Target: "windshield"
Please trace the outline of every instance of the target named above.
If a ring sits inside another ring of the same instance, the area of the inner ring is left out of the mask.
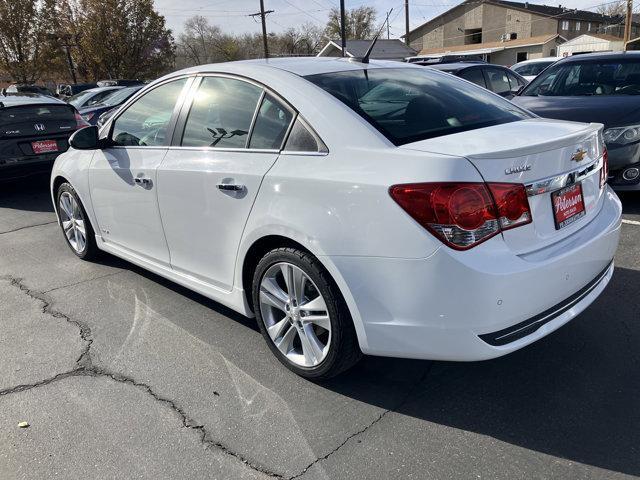
[[[115,90],[115,92],[102,100],[99,105],[110,106],[117,106],[121,104],[129,98],[136,92],[142,88],[140,87],[132,87],[128,88],[124,88],[119,90]]]
[[[522,93],[523,96],[590,96],[613,95],[640,95],[640,61],[631,59],[629,60],[615,60],[609,61],[605,60],[561,63],[551,66],[529,84]]]
[[[370,123],[396,145],[400,145],[424,139],[530,118],[528,113],[509,102],[481,88],[447,74],[443,74],[426,68],[402,68],[384,69],[373,68],[366,70],[358,70],[312,75],[305,78],[339,99]]]
[[[556,60],[545,62],[534,62],[526,64],[512,66],[512,70],[519,74],[523,76],[536,76],[539,74],[550,65],[555,63]]]

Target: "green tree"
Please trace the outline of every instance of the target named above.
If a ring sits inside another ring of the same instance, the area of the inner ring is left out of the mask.
[[[362,6],[357,8],[345,11],[345,29],[347,39],[370,39],[377,33],[376,22],[377,10],[373,7]],[[329,20],[326,26],[325,32],[328,37],[336,39],[341,38],[340,12],[338,8],[333,8],[329,14]]]
[[[55,12],[54,0],[45,0],[41,1],[33,0],[0,0],[0,68],[17,82],[22,83],[32,83],[41,78],[55,58],[56,52],[48,35]]]

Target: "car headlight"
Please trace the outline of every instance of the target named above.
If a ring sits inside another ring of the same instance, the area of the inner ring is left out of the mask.
[[[605,143],[626,144],[640,140],[640,125],[632,125],[634,126],[617,127],[606,129],[603,134]]]

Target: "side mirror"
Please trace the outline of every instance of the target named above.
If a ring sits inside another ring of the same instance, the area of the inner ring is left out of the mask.
[[[98,126],[88,126],[76,131],[69,139],[70,146],[78,150],[89,150],[98,149],[100,144],[98,134]]]

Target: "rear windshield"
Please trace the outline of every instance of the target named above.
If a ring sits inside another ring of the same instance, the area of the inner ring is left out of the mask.
[[[555,62],[555,60],[547,62],[534,62],[526,64],[513,66],[512,70],[519,74],[523,76],[536,76],[549,66]]]
[[[640,60],[626,60],[570,62],[552,65],[523,90],[522,95],[527,96],[590,96],[613,95],[640,95]]]
[[[424,139],[530,118],[530,114],[486,90],[447,74],[440,73],[427,68],[405,68],[384,69],[378,68],[312,75],[305,78],[339,99],[370,123],[396,145],[400,145]]]
[[[136,92],[142,88],[140,87],[129,87],[121,89],[113,91],[116,92],[112,94],[103,99],[100,103],[100,105],[109,106],[118,106],[124,102]]]
[[[8,125],[25,122],[39,122],[57,120],[65,120],[74,119],[74,112],[71,107],[63,105],[32,105],[28,106],[24,106],[8,107],[0,110],[0,125]]]

